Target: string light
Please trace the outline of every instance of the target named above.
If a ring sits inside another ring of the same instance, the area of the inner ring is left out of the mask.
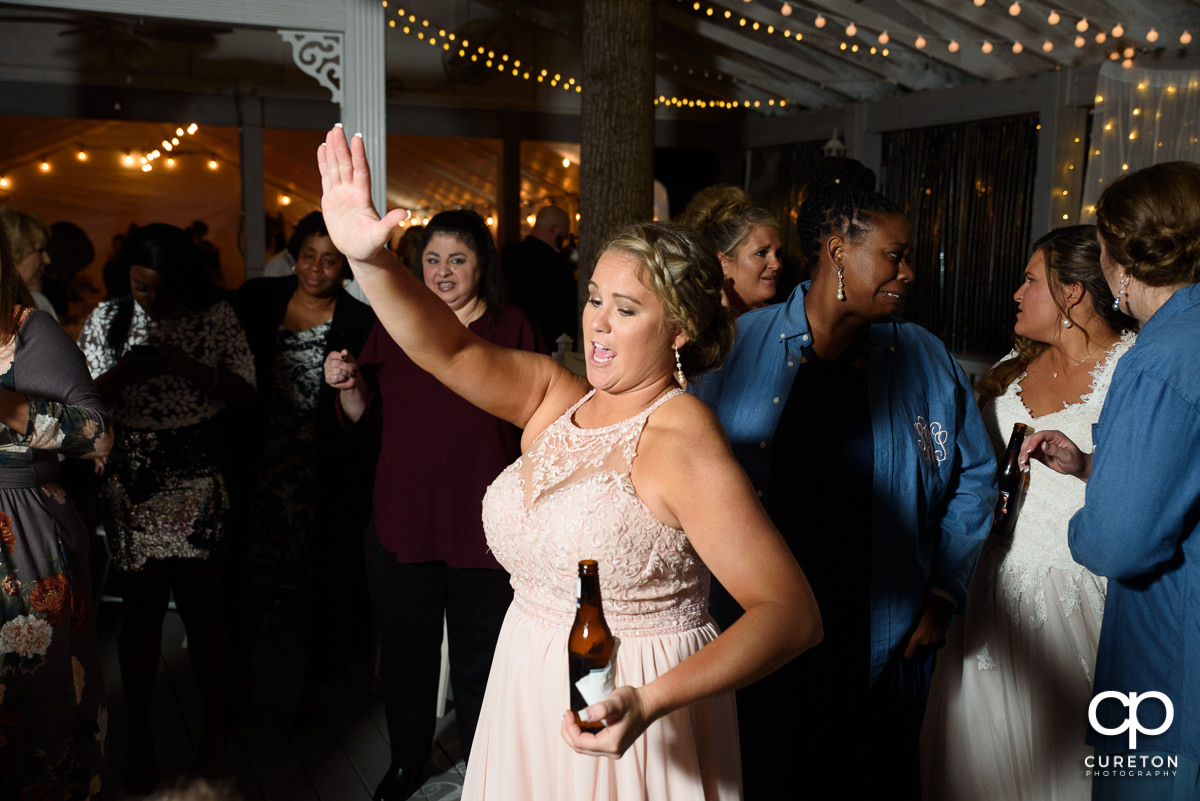
[[[1185,30],[1180,36],[1179,39],[1180,43],[1184,45],[1188,45],[1192,40],[1192,36],[1189,31]]]
[[[47,172],[51,170],[51,166],[47,159],[43,155],[40,165],[40,171]]]
[[[960,46],[956,40],[951,40],[948,45],[947,48],[950,53],[957,53]]]
[[[88,160],[88,155],[85,150],[81,147],[78,151],[76,155],[77,161],[84,162]]]
[[[981,51],[985,54],[990,54],[993,50],[993,45],[988,41],[984,41],[981,46]]]
[[[1043,42],[1042,46],[1042,50],[1047,53],[1051,52],[1054,46],[1052,42],[1048,39]]]
[[[1159,37],[1158,32],[1152,27],[1148,32],[1146,36],[1146,41],[1150,43],[1156,42]]]
[[[914,42],[914,46],[919,50],[924,49],[927,43],[926,39],[923,36],[919,35]]]
[[[845,33],[848,38],[852,38],[856,36],[857,32],[857,26],[852,22],[846,26]]]
[[[819,14],[814,21],[814,26],[819,29],[824,28],[827,21],[825,17]]]
[[[218,162],[214,159],[210,159],[207,164],[208,169],[215,171],[218,167]]]
[[[1018,16],[1021,12],[1022,8],[1019,2],[1014,2],[1008,7],[1008,12],[1010,16]]]
[[[1023,50],[1023,44],[1019,41],[1015,41],[1012,46],[1011,49],[1014,54],[1020,54]]]
[[[790,3],[785,2],[781,8],[781,14],[784,16],[791,16],[793,9]]]
[[[1120,38],[1124,36],[1125,32],[1123,26],[1118,22],[1111,30],[1112,36],[1116,38]]]
[[[1060,16],[1055,10],[1051,10],[1047,18],[1047,22],[1052,25],[1057,25],[1060,21]]]
[[[1086,18],[1082,18],[1076,23],[1076,31],[1082,33],[1087,31],[1089,26]]]

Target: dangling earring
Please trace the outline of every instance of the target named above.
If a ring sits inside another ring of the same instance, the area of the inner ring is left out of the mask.
[[[1066,329],[1072,328],[1073,324],[1069,316],[1064,316],[1061,322],[1062,328]]]
[[[1120,311],[1120,305],[1121,297],[1126,294],[1126,290],[1129,280],[1128,275],[1124,275],[1121,279],[1118,293],[1114,299],[1112,307],[1113,311]]]
[[[838,284],[836,299],[844,302],[846,298],[844,288],[843,276],[844,274],[844,268],[839,260],[837,272]]]
[[[680,387],[686,389],[687,384],[687,380],[682,368],[681,358],[678,347],[673,346],[676,369],[675,377]]]

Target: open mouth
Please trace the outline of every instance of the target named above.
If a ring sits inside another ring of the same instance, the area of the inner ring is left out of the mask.
[[[453,290],[456,286],[456,282],[437,282],[436,286],[439,291],[443,292],[447,292]]]
[[[902,293],[887,291],[880,291],[880,295],[884,298],[892,300],[896,302],[901,302],[903,299],[903,295]]]
[[[606,363],[615,358],[615,352],[598,343],[592,342],[592,358],[593,362],[600,364]]]

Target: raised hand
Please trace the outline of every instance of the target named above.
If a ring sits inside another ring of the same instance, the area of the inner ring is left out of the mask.
[[[394,227],[409,216],[406,210],[395,209],[381,219],[374,207],[371,195],[371,176],[360,134],[355,134],[348,143],[343,129],[339,124],[328,132],[325,143],[318,148],[317,159],[322,182],[322,210],[325,223],[335,246],[352,262],[369,263],[383,251]]]

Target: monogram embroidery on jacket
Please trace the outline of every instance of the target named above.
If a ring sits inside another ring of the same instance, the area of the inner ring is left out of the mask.
[[[950,432],[938,421],[927,422],[923,416],[918,416],[914,425],[917,435],[917,444],[923,458],[931,465],[940,465],[948,456],[946,443]]]

